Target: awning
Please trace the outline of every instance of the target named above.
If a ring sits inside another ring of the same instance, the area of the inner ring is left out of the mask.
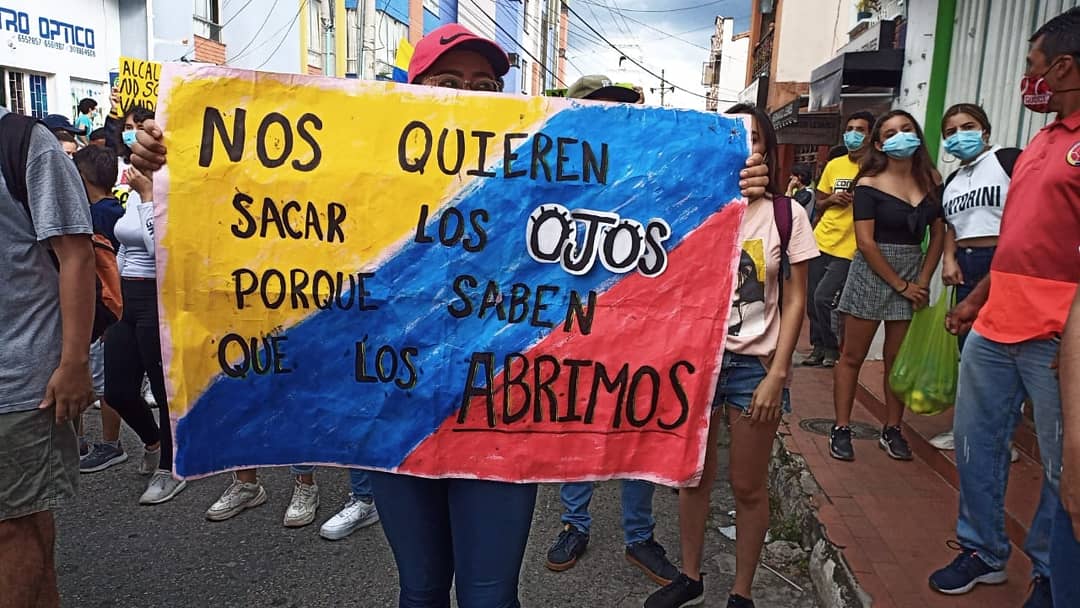
[[[812,71],[811,77],[809,110],[816,111],[828,107],[839,106],[844,87],[873,88],[896,88],[900,87],[904,58],[904,49],[890,49],[872,51],[843,53]]]

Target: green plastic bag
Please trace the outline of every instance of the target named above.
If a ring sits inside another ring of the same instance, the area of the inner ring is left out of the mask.
[[[946,288],[933,306],[915,312],[904,340],[899,350],[889,378],[891,388],[912,412],[925,415],[935,415],[944,412],[954,404],[957,384],[959,361],[958,338],[946,330],[945,318],[953,302],[953,288]]]

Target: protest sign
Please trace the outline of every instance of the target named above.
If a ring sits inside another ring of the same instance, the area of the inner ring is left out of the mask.
[[[141,105],[151,110],[155,110],[158,98],[158,88],[161,75],[162,64],[158,62],[148,61],[127,57],[120,57],[118,71],[110,74],[113,87],[117,89],[121,101],[120,116],[125,115],[134,105]]]
[[[157,257],[164,362],[177,446],[176,473],[193,477],[238,467],[303,463],[356,466],[426,476],[538,481],[636,478],[683,486],[700,478],[709,411],[727,328],[742,212],[737,175],[749,153],[746,117],[346,80],[166,64],[159,112],[170,160],[155,180]]]

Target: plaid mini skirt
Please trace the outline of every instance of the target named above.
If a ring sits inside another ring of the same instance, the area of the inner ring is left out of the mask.
[[[887,321],[910,320],[913,315],[912,303],[897,292],[871,269],[861,252],[857,252],[851,264],[848,276],[838,306],[838,311],[861,319]],[[912,282],[916,280],[921,269],[924,257],[920,245],[879,243],[878,247],[886,260],[903,279]]]

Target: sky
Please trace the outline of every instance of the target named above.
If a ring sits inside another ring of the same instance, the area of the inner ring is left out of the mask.
[[[701,84],[702,64],[707,59],[715,18],[721,16],[735,18],[735,33],[748,30],[751,0],[573,0],[568,4],[577,15],[571,13],[568,49],[567,84],[584,74],[606,74],[617,81],[626,80],[618,72],[620,53],[604,43],[598,35],[589,29],[590,25],[627,55],[637,60],[657,76],[649,76],[625,61],[622,66],[637,70],[649,104],[660,104],[660,75],[662,69],[669,84],[689,91],[678,90],[666,92],[664,101],[667,106],[704,110],[704,88]],[[738,91],[721,91],[721,100],[733,100]]]

